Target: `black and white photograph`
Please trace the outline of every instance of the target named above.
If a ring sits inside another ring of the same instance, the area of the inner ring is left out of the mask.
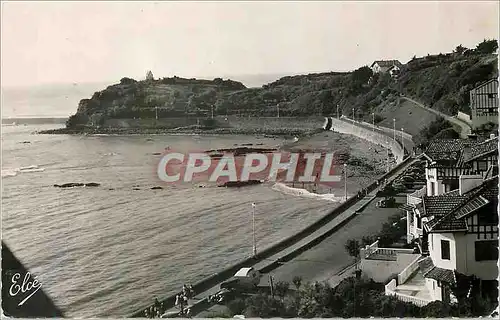
[[[1,225],[2,318],[395,318],[498,318],[499,245],[498,182],[499,65],[498,56],[500,2],[496,1],[120,1],[1,1]]]

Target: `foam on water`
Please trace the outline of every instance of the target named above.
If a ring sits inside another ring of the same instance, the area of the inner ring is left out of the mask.
[[[275,183],[272,188],[277,191],[281,192],[285,194],[294,196],[314,199],[331,201],[334,202],[342,202],[345,197],[336,197],[335,194],[320,194],[312,193],[305,189],[289,187],[282,183]]]

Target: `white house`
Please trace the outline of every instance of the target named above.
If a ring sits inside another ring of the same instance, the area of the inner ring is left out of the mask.
[[[397,60],[377,60],[379,61],[374,61],[370,67],[372,69],[373,73],[385,73],[390,72],[391,76],[395,75],[399,73],[403,65]]]
[[[483,141],[457,139],[437,140],[432,141],[423,155],[427,161],[426,170],[427,192],[427,196],[438,195],[454,190],[458,189],[458,179],[460,175],[483,175],[493,166],[497,166],[498,158],[498,137],[490,136],[490,139]]]
[[[498,124],[498,117],[499,115],[498,110],[499,106],[498,91],[499,84],[497,79],[492,79],[479,85],[470,91],[470,100],[471,120],[473,128],[476,128],[486,123],[490,122]]]
[[[423,237],[427,237],[428,249],[428,254],[422,256],[420,260],[407,268],[425,279],[418,285],[409,286],[405,283],[391,283],[386,286],[386,293],[394,295],[405,301],[411,301],[423,306],[433,300],[448,301],[454,297],[450,294],[460,280],[472,276],[483,282],[489,282],[496,281],[498,274],[497,262],[498,258],[498,175],[491,177],[491,170],[483,177],[479,175],[469,176],[463,175],[459,177],[459,188],[440,195],[422,196],[422,202],[418,204],[421,217],[426,219],[422,223]],[[407,290],[415,290],[415,295],[426,298],[408,298]],[[407,282],[411,282],[413,277],[405,277]]]

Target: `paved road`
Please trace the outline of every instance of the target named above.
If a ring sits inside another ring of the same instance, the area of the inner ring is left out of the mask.
[[[444,118],[451,123],[459,127],[460,129],[460,136],[463,138],[467,138],[468,135],[471,134],[471,128],[468,124],[461,120],[453,116],[450,116],[439,111],[430,108],[410,98],[406,97],[401,97],[401,98],[411,102],[418,106],[427,110],[435,114]]]
[[[367,208],[375,204],[370,204],[378,190],[378,188],[367,195],[354,205],[308,236],[280,252],[263,261],[257,263],[251,266],[259,270],[276,260],[283,261],[282,265],[272,272],[276,279],[286,281],[292,281],[289,278],[297,275],[302,276],[304,280],[322,280],[335,281],[335,276],[338,272],[352,261],[345,251],[344,246],[346,240],[350,238],[359,238],[365,235],[376,233],[387,220],[390,215],[394,214],[396,209],[380,210],[384,213]],[[356,217],[339,230],[335,232],[330,236],[314,247],[289,261],[285,261],[281,257],[300,248],[315,239],[327,233],[341,222],[358,211],[361,211]],[[203,292],[198,293],[192,301],[192,303],[202,301],[210,295],[217,293],[220,289],[220,283]],[[395,172],[388,181],[392,181],[416,160],[410,162]],[[267,285],[267,278],[263,277],[261,285]],[[167,311],[168,313],[177,310],[173,308]],[[367,209],[361,210],[365,205]],[[202,308],[199,312],[207,308]]]

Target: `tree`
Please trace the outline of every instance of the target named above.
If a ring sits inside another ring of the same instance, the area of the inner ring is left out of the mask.
[[[150,71],[147,71],[146,75],[146,79],[147,81],[151,81],[155,79],[154,78],[152,71],[148,70]]]
[[[274,291],[279,298],[281,298],[282,301],[288,292],[289,288],[289,284],[288,282],[278,281],[274,286]]]
[[[137,81],[131,78],[125,77],[120,80],[120,84],[132,84],[137,82]]]
[[[488,40],[484,39],[483,42],[479,43],[476,47],[476,52],[483,54],[491,54],[495,52],[498,48],[498,42],[496,39]]]
[[[359,68],[354,71],[353,72],[351,76],[351,80],[354,87],[359,87],[367,83],[372,76],[373,75],[373,71],[368,66],[364,66]]]
[[[302,282],[302,278],[299,276],[295,276],[292,281],[298,291],[300,289]]]
[[[466,51],[464,50],[467,50],[467,48],[462,46],[462,44],[458,45],[455,49],[455,52],[459,54],[464,54],[462,53]]]
[[[350,254],[349,255],[353,257],[357,260],[359,256],[361,247],[359,241],[354,239],[350,239],[346,241],[345,247],[346,251]]]

